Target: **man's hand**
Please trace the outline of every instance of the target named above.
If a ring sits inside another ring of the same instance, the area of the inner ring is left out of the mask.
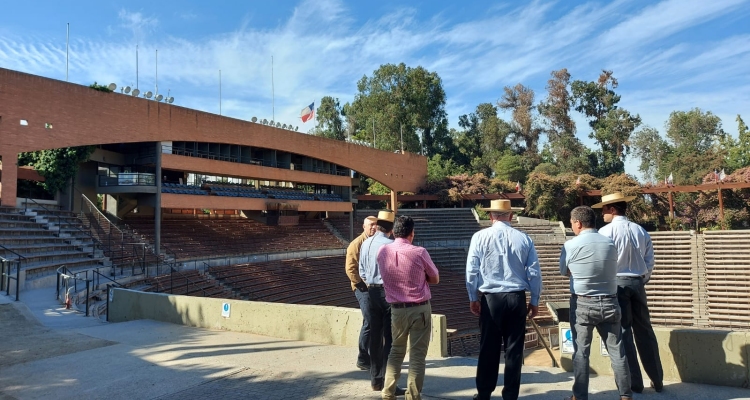
[[[650,281],[651,273],[652,272],[647,272],[645,275],[644,281],[644,285],[646,284]]]
[[[365,282],[363,281],[361,281],[355,284],[356,289],[362,292],[367,292],[368,290],[368,288]]]
[[[538,314],[538,305],[531,305],[529,302],[527,309],[527,313],[529,318],[533,318],[537,316]]]
[[[480,316],[481,306],[480,301],[471,301],[470,304],[470,310],[472,313],[473,314],[477,316]]]

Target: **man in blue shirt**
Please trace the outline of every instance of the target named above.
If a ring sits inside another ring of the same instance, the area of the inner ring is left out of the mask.
[[[385,368],[392,345],[391,316],[391,308],[387,301],[377,258],[378,252],[382,246],[395,242],[390,236],[394,224],[395,214],[389,210],[378,212],[377,223],[377,230],[374,235],[366,239],[360,247],[359,270],[362,280],[366,283],[369,296],[369,315],[370,335],[369,346],[371,381],[372,391],[382,391],[384,384]],[[396,396],[405,394],[405,389],[396,387]]]
[[[519,394],[526,321],[527,313],[531,319],[537,315],[542,284],[539,261],[533,242],[528,235],[509,226],[515,211],[523,209],[511,207],[509,199],[492,200],[490,207],[482,209],[489,212],[493,225],[474,234],[471,241],[467,259],[466,280],[471,312],[480,317],[480,347],[476,379],[477,393],[473,399],[487,400],[496,387],[498,378],[501,343],[505,343],[505,365],[502,395],[504,400],[516,400]],[[527,307],[525,291],[530,291],[531,297]]]
[[[617,248],[612,240],[598,233],[595,228],[596,215],[591,207],[582,206],[572,209],[570,223],[576,237],[564,244],[560,258],[560,271],[562,275],[570,276],[570,319],[574,344],[574,353],[573,357],[574,373],[573,395],[565,400],[587,400],[589,383],[589,358],[594,327],[598,331],[607,348],[621,399],[632,399],[632,393],[628,366],[621,340],[621,313],[617,298]]]
[[[618,251],[617,271],[618,299],[622,314],[621,322],[623,334],[622,340],[631,375],[631,387],[634,392],[642,393],[644,386],[638,359],[639,354],[644,368],[651,381],[651,386],[659,393],[663,388],[663,373],[657,340],[651,324],[645,285],[649,281],[654,265],[654,251],[650,237],[646,231],[637,224],[630,222],[625,216],[628,202],[633,200],[636,196],[625,196],[617,192],[602,197],[602,201],[591,208],[602,208],[604,222],[610,223],[600,229],[599,233],[612,239]]]

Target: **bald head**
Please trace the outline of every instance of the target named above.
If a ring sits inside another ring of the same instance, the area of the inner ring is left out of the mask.
[[[376,230],[376,223],[377,219],[373,217],[368,217],[364,219],[363,226],[363,230],[368,237],[373,236]]]

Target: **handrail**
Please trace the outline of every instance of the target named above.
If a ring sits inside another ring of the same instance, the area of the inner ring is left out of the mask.
[[[81,195],[81,199],[87,203],[88,209],[94,213],[95,211],[98,216],[106,220],[113,227],[122,234],[125,234],[121,229],[104,215],[88,197],[79,190],[79,192]],[[83,212],[83,210],[80,211]]]
[[[86,283],[86,303],[85,316],[89,317],[89,309],[90,285],[93,281],[93,279],[88,279],[88,270],[86,270],[86,278],[79,278],[78,275],[81,272],[73,273],[68,269],[66,265],[61,265],[57,270],[57,287],[56,285],[57,293],[57,298],[59,301],[60,295],[60,286],[61,278],[65,279],[64,283],[66,288],[66,294],[68,289],[68,279],[73,279],[74,283],[74,291],[78,292],[77,291],[77,281],[82,281]]]
[[[1,257],[3,261],[4,260],[3,264],[8,266],[7,272],[3,271],[1,276],[7,276],[6,285],[5,283],[6,291],[6,295],[9,296],[10,294],[10,280],[15,279],[16,283],[16,292],[15,301],[19,301],[20,283],[20,271],[22,267],[22,263],[21,259],[26,260],[26,257],[0,244],[1,248],[12,253],[18,257],[18,260],[11,260]],[[10,266],[8,265],[8,261],[13,262],[17,262],[18,264],[16,268],[16,277],[14,278],[11,275]],[[0,281],[3,279],[0,277]]]
[[[195,282],[191,281],[189,277],[185,275],[180,271],[175,268],[174,266],[170,265],[170,294],[174,293],[173,292],[173,276],[175,272],[182,276],[187,282],[187,289],[185,295],[189,294],[190,290],[190,284],[197,285]],[[203,296],[206,297],[206,289],[201,289]],[[157,280],[157,290],[158,292],[159,284]]]
[[[28,209],[28,201],[31,200],[32,202],[40,207],[49,213],[53,212],[43,205],[30,198],[25,198],[24,201],[24,213],[26,213]],[[53,216],[57,218],[58,235],[59,235],[61,231],[60,216],[58,215],[54,215],[53,213]]]

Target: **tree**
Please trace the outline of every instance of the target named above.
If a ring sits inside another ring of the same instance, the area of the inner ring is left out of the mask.
[[[566,69],[552,71],[546,87],[548,92],[547,97],[538,107],[540,115],[545,118],[547,127],[546,132],[548,140],[547,149],[552,158],[544,161],[558,164],[563,171],[580,174],[589,173],[588,153],[590,152],[576,136],[576,126],[570,114],[571,109],[575,102],[570,91],[570,75]]]
[[[487,175],[492,174],[498,160],[508,147],[507,142],[511,129],[508,123],[498,117],[496,107],[488,102],[478,105],[474,113],[459,116],[459,126],[464,130],[460,132],[454,132],[454,140],[456,144],[456,160],[458,164],[463,165],[472,172]]]
[[[428,173],[427,178],[427,184],[429,184],[443,180],[449,176],[464,174],[465,170],[463,167],[457,164],[452,160],[443,159],[441,155],[437,154],[429,158],[427,168]]]
[[[670,155],[672,151],[672,147],[664,140],[656,129],[650,127],[646,127],[635,134],[632,141],[633,155],[640,159],[639,170],[645,179],[654,182],[659,182],[670,173],[663,170],[666,166],[665,161]]]
[[[342,112],[338,99],[336,99],[330,96],[326,96],[321,99],[320,105],[316,111],[317,115],[317,125],[313,131],[315,135],[343,141],[346,137],[341,114]]]
[[[398,65],[390,64],[381,65],[370,77],[364,76],[357,84],[358,93],[350,107],[345,107],[347,118],[353,125],[354,134],[357,139],[374,142],[376,148],[391,151],[400,149],[402,139],[405,150],[430,156],[447,151],[451,146],[445,109],[445,93],[442,87],[442,82],[437,73],[428,71],[422,67],[411,68],[402,63]]]
[[[45,180],[41,185],[48,193],[53,194],[61,190],[67,185],[68,181],[76,176],[80,163],[86,161],[93,152],[95,148],[94,146],[83,146],[79,147],[71,147],[23,153],[19,154],[18,165],[31,165]]]
[[[671,113],[667,125],[666,136],[672,147],[672,152],[665,159],[663,173],[673,174],[675,182],[682,184],[699,184],[706,173],[722,167],[726,151],[719,146],[725,135],[721,125],[721,119],[709,111],[704,113],[698,107],[687,112],[677,111]]]
[[[538,144],[540,136],[543,131],[537,122],[534,103],[534,94],[533,90],[519,83],[513,87],[505,87],[503,96],[498,103],[498,108],[512,111],[512,142],[514,151],[519,154],[536,155],[538,152]]]
[[[736,141],[734,140],[728,135],[726,141],[727,157],[726,161],[728,169],[731,171],[750,166],[750,130],[738,114],[736,120],[738,124],[738,137]]]
[[[597,176],[604,177],[616,173],[624,173],[624,161],[629,149],[631,135],[641,122],[641,118],[637,115],[633,116],[626,110],[620,108],[616,105],[620,100],[620,96],[613,91],[618,87],[618,82],[611,71],[603,70],[596,82],[574,81],[571,85],[576,110],[584,114],[589,120],[589,125],[592,130],[589,136],[597,141],[600,147],[596,154],[596,159],[592,159],[594,164],[592,170]]]

